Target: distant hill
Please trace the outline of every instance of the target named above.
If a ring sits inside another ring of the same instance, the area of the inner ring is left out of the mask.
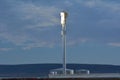
[[[21,65],[0,65],[0,77],[41,77],[41,76],[43,77],[48,75],[50,70],[53,69],[61,68],[62,66],[62,64],[25,64]],[[110,65],[105,65],[89,64],[67,64],[67,68],[77,70],[83,69],[87,69],[90,70],[91,73],[120,73],[120,66]]]

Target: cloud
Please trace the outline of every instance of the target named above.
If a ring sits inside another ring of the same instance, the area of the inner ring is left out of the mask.
[[[8,51],[12,50],[12,48],[0,48],[0,51]]]
[[[23,44],[22,47],[23,45],[22,49],[25,50],[29,50],[33,48],[48,47],[51,48],[54,46],[54,43],[44,42],[37,42],[35,43]]]
[[[78,39],[70,40],[67,42],[67,45],[71,46],[81,44],[81,43],[85,43],[91,41],[90,39],[84,38],[76,38]]]
[[[30,29],[32,26],[32,28],[45,27],[58,25],[58,22],[59,20],[56,15],[59,10],[59,9],[53,6],[45,6],[37,5],[33,3],[28,3],[20,2],[20,3],[13,6],[12,6],[11,10],[15,15],[19,21],[23,22],[25,26],[26,25],[28,28],[30,25]]]
[[[34,2],[26,1],[20,0],[22,1],[15,1],[5,0],[0,3],[0,8],[2,11],[0,14],[0,40],[2,40],[8,42],[25,49],[30,49],[36,47],[45,47],[45,46],[49,47],[54,46],[60,44],[59,40],[60,35],[60,31],[58,27],[59,25],[60,27],[58,15],[62,8],[63,9],[67,9],[69,13],[69,18],[67,22],[69,31],[67,33],[68,38],[70,35],[71,39],[68,42],[69,45],[74,45],[78,43],[82,43],[93,40],[104,42],[109,43],[107,42],[113,41],[111,42],[119,41],[120,39],[118,38],[119,36],[119,19],[120,21],[119,13],[119,9],[120,3],[116,3],[109,1],[109,2],[101,0],[79,0],[71,1],[73,0],[57,1],[53,2],[57,4],[53,4],[51,1],[50,5],[45,4],[47,3],[42,4],[43,2],[36,1]]]
[[[100,0],[76,0],[77,3],[81,3],[80,4],[90,8],[100,9],[112,12],[116,13],[116,12],[120,12],[120,8],[118,7],[120,7],[120,3],[118,1],[114,1]],[[120,14],[120,13],[119,13],[119,14]]]
[[[73,35],[71,36],[75,38],[73,39],[78,39],[80,37],[85,37],[89,39],[89,38],[97,42],[103,43],[104,45],[104,43],[113,42],[119,42],[120,40],[119,36],[120,32],[120,22],[119,24],[120,17],[120,13],[119,6],[120,8],[120,3],[116,1],[117,2],[106,0],[76,0],[76,4],[73,5],[76,7],[72,8],[75,10],[74,11],[72,10],[70,11],[72,16],[74,16],[70,19],[72,20],[76,20],[74,21],[70,21],[73,23],[69,26],[73,26],[75,27],[71,27],[73,31],[73,33],[69,33]],[[78,6],[75,6],[76,5]]]
[[[47,30],[48,34],[49,37],[49,33],[54,26],[55,28],[58,24],[59,26],[58,22],[59,20],[56,14],[58,14],[59,10],[57,7],[51,6],[37,5],[33,3],[27,2],[29,3],[22,1],[12,1],[6,0],[6,1],[2,1],[2,3],[1,4],[4,2],[4,5],[1,5],[1,10],[4,11],[0,13],[1,17],[0,22],[0,39],[5,41],[8,42],[12,43],[17,46],[25,47],[29,48],[36,47],[49,46],[53,45],[48,43],[51,43],[43,38],[45,38],[48,36],[43,36],[43,33],[44,35]],[[10,7],[7,7],[8,6]],[[5,8],[6,7],[8,8]],[[27,43],[28,42],[30,43]]]
[[[97,1],[95,0],[88,0],[90,1],[86,0],[88,1],[77,1],[80,3],[84,3],[84,5],[90,8],[92,8],[96,6]]]
[[[109,46],[120,47],[120,42],[116,43],[117,42],[113,43],[108,43]]]
[[[65,5],[69,7],[73,5],[73,2],[69,0],[70,1],[66,0],[64,2]]]
[[[33,25],[33,28],[38,27],[45,27],[58,25],[58,21],[59,21],[57,17],[55,15],[58,11],[58,9],[54,7],[48,7],[42,6],[38,6],[31,4],[27,4],[29,5],[21,5],[20,9],[22,10],[19,10],[23,13],[21,13],[22,15],[21,19],[23,19],[27,21],[27,20],[32,22],[34,24],[36,25]]]

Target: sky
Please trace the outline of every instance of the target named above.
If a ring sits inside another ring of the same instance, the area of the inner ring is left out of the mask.
[[[67,63],[93,64],[103,64],[120,65],[120,31],[120,1],[118,0],[0,0],[0,65],[3,64],[27,64],[48,63],[62,63],[62,57],[63,55],[62,50],[61,31],[60,16],[60,12],[64,10],[68,13],[67,21],[66,25],[67,31]]]

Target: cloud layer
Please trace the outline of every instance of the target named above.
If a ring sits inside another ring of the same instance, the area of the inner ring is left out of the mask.
[[[120,47],[119,46],[115,44],[110,44],[113,43],[120,43],[120,37],[119,39],[120,29],[120,22],[119,24],[120,16],[120,11],[119,6],[120,8],[120,3],[114,2],[116,1],[92,0],[78,0],[72,1],[74,0],[69,0],[51,1],[48,6],[46,2],[47,1],[38,1],[40,0],[34,1],[31,0],[27,1],[23,0],[19,1],[13,0],[12,1],[8,0],[1,0],[0,3],[0,10],[1,8],[0,17],[0,43],[4,42],[3,41],[7,43],[11,43],[16,46],[20,46],[23,49],[30,49],[36,47],[52,47],[56,45],[60,44],[60,30],[61,30],[59,21],[59,12],[63,9],[67,10],[69,14],[68,20],[67,23],[67,32],[68,44],[70,45],[74,45],[86,42],[90,42],[90,41],[94,42],[102,43],[106,45],[108,44]]]
[[[8,42],[15,44],[16,46],[20,46],[24,48],[25,47],[29,48],[36,47],[44,47],[46,45],[50,46],[51,44],[50,42],[44,39],[44,35],[47,31],[48,32],[48,36],[50,36],[49,33],[50,31],[53,27],[58,25],[58,23],[59,19],[56,17],[57,11],[58,13],[58,8],[50,6],[45,6],[37,5],[33,3],[27,3],[23,1],[11,1],[7,0],[5,1],[1,1],[2,3],[0,4],[4,3],[5,4],[0,6],[2,7],[0,7],[2,11],[0,14],[1,15],[0,24],[0,39],[5,41]],[[46,35],[45,39],[47,37]]]

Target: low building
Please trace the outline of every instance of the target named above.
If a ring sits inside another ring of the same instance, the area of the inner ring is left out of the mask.
[[[77,74],[90,74],[90,71],[86,69],[79,69],[81,70],[77,70],[76,73]]]
[[[59,69],[54,69],[50,71],[50,75],[63,75],[63,68],[57,68]],[[73,75],[74,74],[74,70],[70,69],[66,69],[66,75]]]

